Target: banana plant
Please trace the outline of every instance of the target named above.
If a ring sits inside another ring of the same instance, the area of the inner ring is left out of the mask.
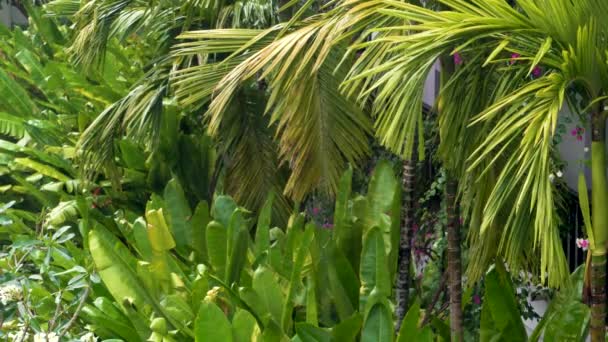
[[[132,219],[122,231],[127,234],[120,239],[100,223],[93,222],[88,230],[88,246],[100,277],[129,326],[121,335],[130,340],[137,331],[137,337],[158,341],[185,340],[204,340],[212,336],[226,340],[248,341],[257,338],[279,341],[289,339],[308,341],[317,338],[339,341],[393,341],[395,337],[391,303],[393,281],[396,275],[399,228],[400,185],[388,162],[380,162],[376,168],[366,195],[351,196],[349,171],[342,178],[334,229],[330,230],[308,223],[304,214],[293,212],[286,228],[272,227],[272,212],[274,196],[270,195],[255,222],[249,210],[239,207],[229,196],[217,195],[211,205],[201,201],[193,210],[179,182],[173,178],[166,186],[163,197],[154,194],[146,206],[146,215]]]

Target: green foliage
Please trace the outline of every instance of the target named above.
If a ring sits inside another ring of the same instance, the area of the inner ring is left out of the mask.
[[[502,264],[497,263],[494,267],[489,270],[485,278],[485,292],[484,301],[482,309],[482,317],[480,331],[480,335],[481,341],[524,341],[528,338],[520,315],[514,289],[509,276]]]
[[[582,297],[584,282],[584,273],[585,269],[584,265],[577,268],[569,278],[569,282],[561,288],[551,302],[544,315],[530,337],[530,341],[538,341],[542,334],[545,340],[576,341],[580,341],[587,337],[590,318],[590,312],[589,307],[582,302]]]
[[[367,197],[358,197],[376,208],[365,211],[376,217],[361,217],[362,222],[382,222],[390,230],[385,234],[377,227],[367,228],[364,223],[357,238],[362,243],[360,272],[355,272],[348,260],[337,246],[337,235],[312,223],[305,224],[303,215],[293,214],[286,230],[268,229],[271,212],[265,209],[259,217],[255,234],[250,234],[251,217],[248,211],[237,206],[228,196],[217,196],[209,213],[205,204],[198,206],[200,214],[207,223],[205,240],[208,259],[207,265],[185,262],[181,256],[196,256],[197,249],[189,244],[178,246],[176,235],[189,234],[196,229],[190,224],[186,230],[175,229],[190,219],[184,213],[190,210],[186,202],[177,215],[168,213],[178,185],[173,179],[167,185],[164,198],[155,197],[148,203],[145,217],[134,217],[126,224],[136,237],[122,242],[100,225],[92,226],[89,233],[89,246],[97,271],[115,302],[140,337],[146,334],[152,339],[179,340],[200,340],[213,336],[220,340],[250,340],[256,336],[280,340],[287,337],[303,341],[324,340],[328,341],[357,340],[392,341],[394,337],[390,299],[391,291],[388,257],[390,251],[391,219],[382,209],[389,205],[376,202],[376,191],[370,191]],[[399,186],[384,166],[379,166],[374,176],[380,186],[388,192]],[[345,214],[342,219],[355,224],[355,216]],[[270,208],[272,203],[270,198],[265,208]]]

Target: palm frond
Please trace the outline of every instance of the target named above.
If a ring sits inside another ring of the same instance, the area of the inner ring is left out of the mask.
[[[10,136],[14,138],[19,139],[23,138],[25,133],[24,120],[21,118],[4,112],[0,112],[0,132],[1,134]]]
[[[263,116],[266,98],[253,84],[254,89],[247,87],[243,88],[223,116],[222,129],[218,132],[217,141],[218,145],[222,147],[225,171],[224,190],[233,197],[238,203],[257,212],[262,208],[269,192],[276,194],[273,205],[280,221],[286,221],[290,213],[292,207],[285,197],[281,195],[287,178],[285,170],[279,167],[278,146],[272,138],[272,131],[268,125],[268,118]]]
[[[367,135],[370,131],[370,120],[358,106],[340,93],[338,88],[347,73],[348,63],[338,67],[344,51],[341,46],[332,46],[331,42],[336,38],[338,21],[325,22],[321,20],[287,34],[246,59],[232,71],[219,83],[216,96],[209,107],[210,134],[217,135],[224,113],[243,83],[259,74],[269,80],[270,97],[266,110],[271,112],[270,123],[276,126],[276,134],[279,140],[279,153],[281,161],[289,166],[292,172],[286,186],[285,193],[298,200],[318,186],[332,195],[336,190],[340,176],[347,163],[355,164],[368,153]]]
[[[154,147],[158,142],[163,102],[168,89],[169,68],[164,68],[153,69],[148,73],[134,86],[127,96],[105,109],[86,130],[83,134],[77,146],[85,168],[84,173],[86,177],[90,178],[101,171],[106,166],[114,162],[114,140],[124,134],[139,142],[146,140]]]

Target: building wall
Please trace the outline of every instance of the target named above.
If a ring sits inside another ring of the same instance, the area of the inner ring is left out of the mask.
[[[28,21],[26,17],[16,8],[7,4],[6,2],[2,2],[2,7],[0,10],[0,23],[10,28],[16,25],[27,25]]]

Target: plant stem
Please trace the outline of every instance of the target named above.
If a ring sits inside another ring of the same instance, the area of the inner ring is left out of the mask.
[[[606,287],[606,243],[608,240],[608,211],[605,209],[608,204],[608,192],[606,172],[605,121],[598,107],[592,115],[592,144],[591,148],[592,180],[592,226],[594,237],[594,245],[592,250],[591,271],[591,338],[593,342],[605,341],[606,296],[605,285]]]
[[[65,325],[63,330],[60,334],[58,338],[59,342],[60,341],[62,337],[66,334],[76,321],[88,297],[90,291],[90,287],[87,286],[85,289],[80,302],[73,315],[66,325]]]
[[[399,332],[402,321],[408,309],[410,278],[411,246],[414,210],[413,209],[413,190],[415,174],[415,160],[413,156],[412,160],[403,160],[403,176],[402,174],[403,189],[402,220],[399,250],[399,260],[396,293],[396,331]]]
[[[433,310],[440,298],[442,293],[444,292],[446,280],[447,280],[448,273],[446,271],[442,276],[439,286],[425,312],[425,315],[423,320],[421,326],[425,326],[431,319]]]

